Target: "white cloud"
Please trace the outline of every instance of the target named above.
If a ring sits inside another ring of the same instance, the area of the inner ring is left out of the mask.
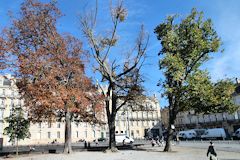
[[[223,4],[219,4],[218,9],[216,15],[218,15],[217,20],[214,25],[223,42],[224,53],[219,56],[215,57],[214,59],[209,62],[207,68],[209,68],[209,70],[214,81],[224,78],[229,78],[240,77],[240,69],[239,65],[240,57],[240,16],[239,12],[240,13],[238,8],[232,4],[227,4],[227,6],[225,2],[224,6]]]

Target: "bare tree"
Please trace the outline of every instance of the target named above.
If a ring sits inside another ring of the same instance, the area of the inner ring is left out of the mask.
[[[107,83],[107,88],[105,89],[100,86],[102,92],[105,98],[105,105],[106,111],[109,130],[109,148],[112,152],[117,151],[116,147],[115,134],[115,120],[117,112],[122,107],[128,105],[133,104],[142,99],[145,96],[141,96],[143,92],[143,87],[140,85],[143,81],[142,75],[140,74],[140,70],[146,57],[146,50],[148,42],[148,36],[144,31],[143,25],[141,29],[136,41],[135,45],[132,50],[127,53],[125,59],[120,59],[119,55],[123,55],[125,53],[117,53],[112,49],[118,47],[117,44],[118,41],[117,36],[117,31],[119,24],[123,22],[126,18],[127,12],[123,5],[123,1],[118,1],[114,6],[110,5],[110,10],[112,26],[108,35],[101,34],[96,32],[97,20],[97,2],[95,12],[92,12],[81,17],[80,20],[82,30],[88,41],[91,48],[92,54],[97,63],[96,71],[100,73],[102,77],[102,82]]]

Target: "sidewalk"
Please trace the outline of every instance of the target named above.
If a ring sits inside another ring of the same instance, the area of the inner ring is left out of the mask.
[[[129,150],[119,151],[118,153],[114,153],[92,152],[88,152],[84,151],[82,152],[76,152],[72,154],[69,155],[65,154],[44,154],[24,156],[16,158],[8,158],[8,160],[44,160],[74,160],[78,159],[87,160],[160,160],[158,159],[165,160],[207,160],[206,153],[206,149],[187,148],[178,146],[173,146],[173,152],[162,152],[163,148],[164,147],[151,147],[150,145],[146,145],[148,146],[141,147],[140,146],[138,150]],[[218,154],[219,160],[240,160],[240,153],[221,151],[219,151]]]

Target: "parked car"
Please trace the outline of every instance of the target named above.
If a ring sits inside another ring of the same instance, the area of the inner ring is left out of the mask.
[[[98,138],[99,143],[100,142],[104,142],[108,140],[107,139],[102,137],[103,138]]]
[[[193,130],[185,130],[187,131],[182,131],[178,132],[178,136],[180,140],[186,140],[195,139],[197,135],[197,133]]]
[[[85,142],[85,139],[80,139],[76,142]]]
[[[226,139],[227,135],[226,137],[226,133],[224,129],[225,128],[215,128],[211,129],[207,129],[203,135],[202,134],[201,139],[223,139],[221,140]]]
[[[240,139],[240,128],[238,129],[234,132],[232,136],[234,140],[235,139]]]
[[[196,139],[199,139],[197,140],[201,139],[201,136],[205,133],[206,129],[192,129],[196,132],[197,136],[196,134]]]
[[[134,141],[134,139],[130,137],[127,136],[127,135],[121,134],[123,135],[117,135],[115,136],[116,140],[116,143],[130,144],[132,144]]]

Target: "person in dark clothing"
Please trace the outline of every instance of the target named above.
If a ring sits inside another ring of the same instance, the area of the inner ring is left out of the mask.
[[[215,151],[213,142],[210,142],[210,144],[208,148],[207,155],[208,156],[210,152],[210,160],[213,160],[217,158],[217,153]],[[213,156],[214,156],[214,157],[213,158]]]
[[[153,137],[151,141],[152,147],[154,147],[156,143],[156,142]]]

